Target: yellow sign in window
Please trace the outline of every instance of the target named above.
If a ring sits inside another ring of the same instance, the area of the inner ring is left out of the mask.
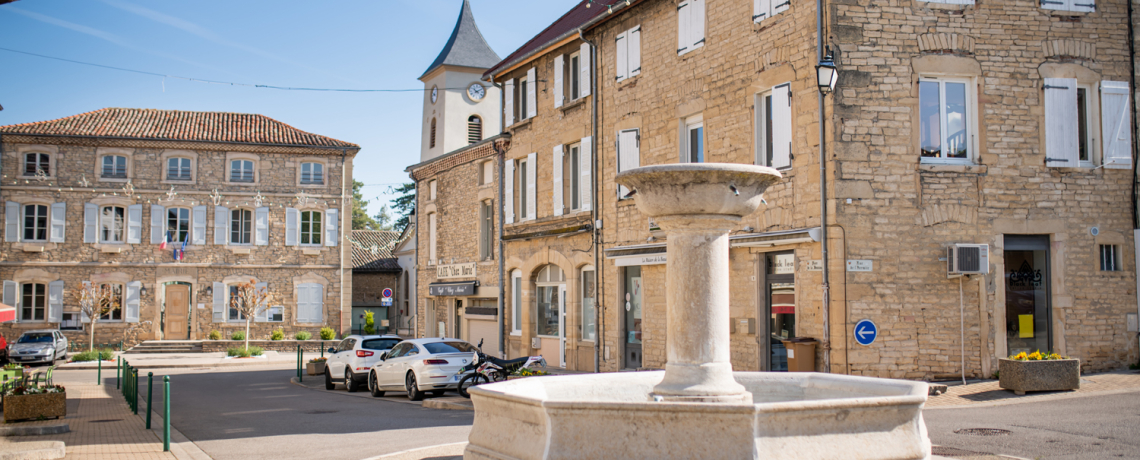
[[[1019,338],[1034,338],[1034,315],[1030,314],[1028,315],[1019,315]]]

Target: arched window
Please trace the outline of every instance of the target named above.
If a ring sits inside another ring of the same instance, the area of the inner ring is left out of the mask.
[[[436,144],[436,129],[437,123],[435,118],[432,118],[430,125],[430,133],[429,148],[435,148]]]
[[[476,115],[471,115],[468,120],[468,138],[469,144],[474,144],[480,142],[482,139],[482,121],[480,117]]]
[[[536,298],[534,319],[536,328],[535,332],[537,336],[558,337],[561,331],[560,326],[562,306],[562,293],[565,289],[565,278],[562,270],[557,265],[546,265],[539,273],[535,280],[536,288]]]

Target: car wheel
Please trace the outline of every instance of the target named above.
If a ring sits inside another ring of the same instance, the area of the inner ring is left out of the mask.
[[[414,372],[408,372],[405,383],[408,399],[412,401],[421,401],[424,396],[424,392],[419,389]]]
[[[379,390],[376,374],[375,372],[370,372],[369,377],[368,384],[370,392],[373,397],[383,397],[386,392]]]
[[[335,385],[332,380],[330,372],[326,366],[324,375],[325,379],[325,390],[335,390]]]
[[[346,369],[345,374],[345,385],[348,392],[353,393],[359,391],[359,386],[354,377],[351,369]]]

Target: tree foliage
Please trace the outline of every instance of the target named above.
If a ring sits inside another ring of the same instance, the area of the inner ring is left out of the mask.
[[[394,189],[394,192],[400,195],[391,200],[394,211],[400,215],[393,226],[394,229],[401,231],[410,223],[411,216],[415,214],[416,198],[416,183],[406,183]]]
[[[95,328],[99,318],[111,312],[122,308],[122,291],[116,293],[114,288],[110,285],[98,284],[87,282],[81,291],[80,302],[80,311],[90,319],[90,338],[89,351],[93,351],[95,331]]]
[[[370,200],[365,200],[361,190],[364,184],[358,180],[353,180],[353,194],[352,227],[353,230],[380,230],[379,225],[367,212],[367,206]]]
[[[251,279],[248,283],[244,282],[235,285],[235,291],[230,300],[230,307],[238,311],[244,316],[246,323],[246,330],[244,335],[245,349],[249,350],[249,335],[250,323],[259,315],[268,309],[272,300],[272,296],[265,287],[258,287],[255,280]]]

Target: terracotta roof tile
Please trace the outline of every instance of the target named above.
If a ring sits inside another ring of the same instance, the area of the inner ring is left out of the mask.
[[[352,243],[352,264],[354,271],[368,272],[373,271],[402,271],[397,262],[397,258],[392,254],[393,249],[400,240],[401,233],[394,231],[383,231],[353,230],[349,236]]]
[[[608,11],[608,7],[625,0],[593,0],[597,3],[592,3],[588,0],[583,0],[561,17],[519,48],[483,74],[484,78],[497,74],[503,69],[513,65],[529,54],[551,44],[552,41],[578,28],[598,16]]]

